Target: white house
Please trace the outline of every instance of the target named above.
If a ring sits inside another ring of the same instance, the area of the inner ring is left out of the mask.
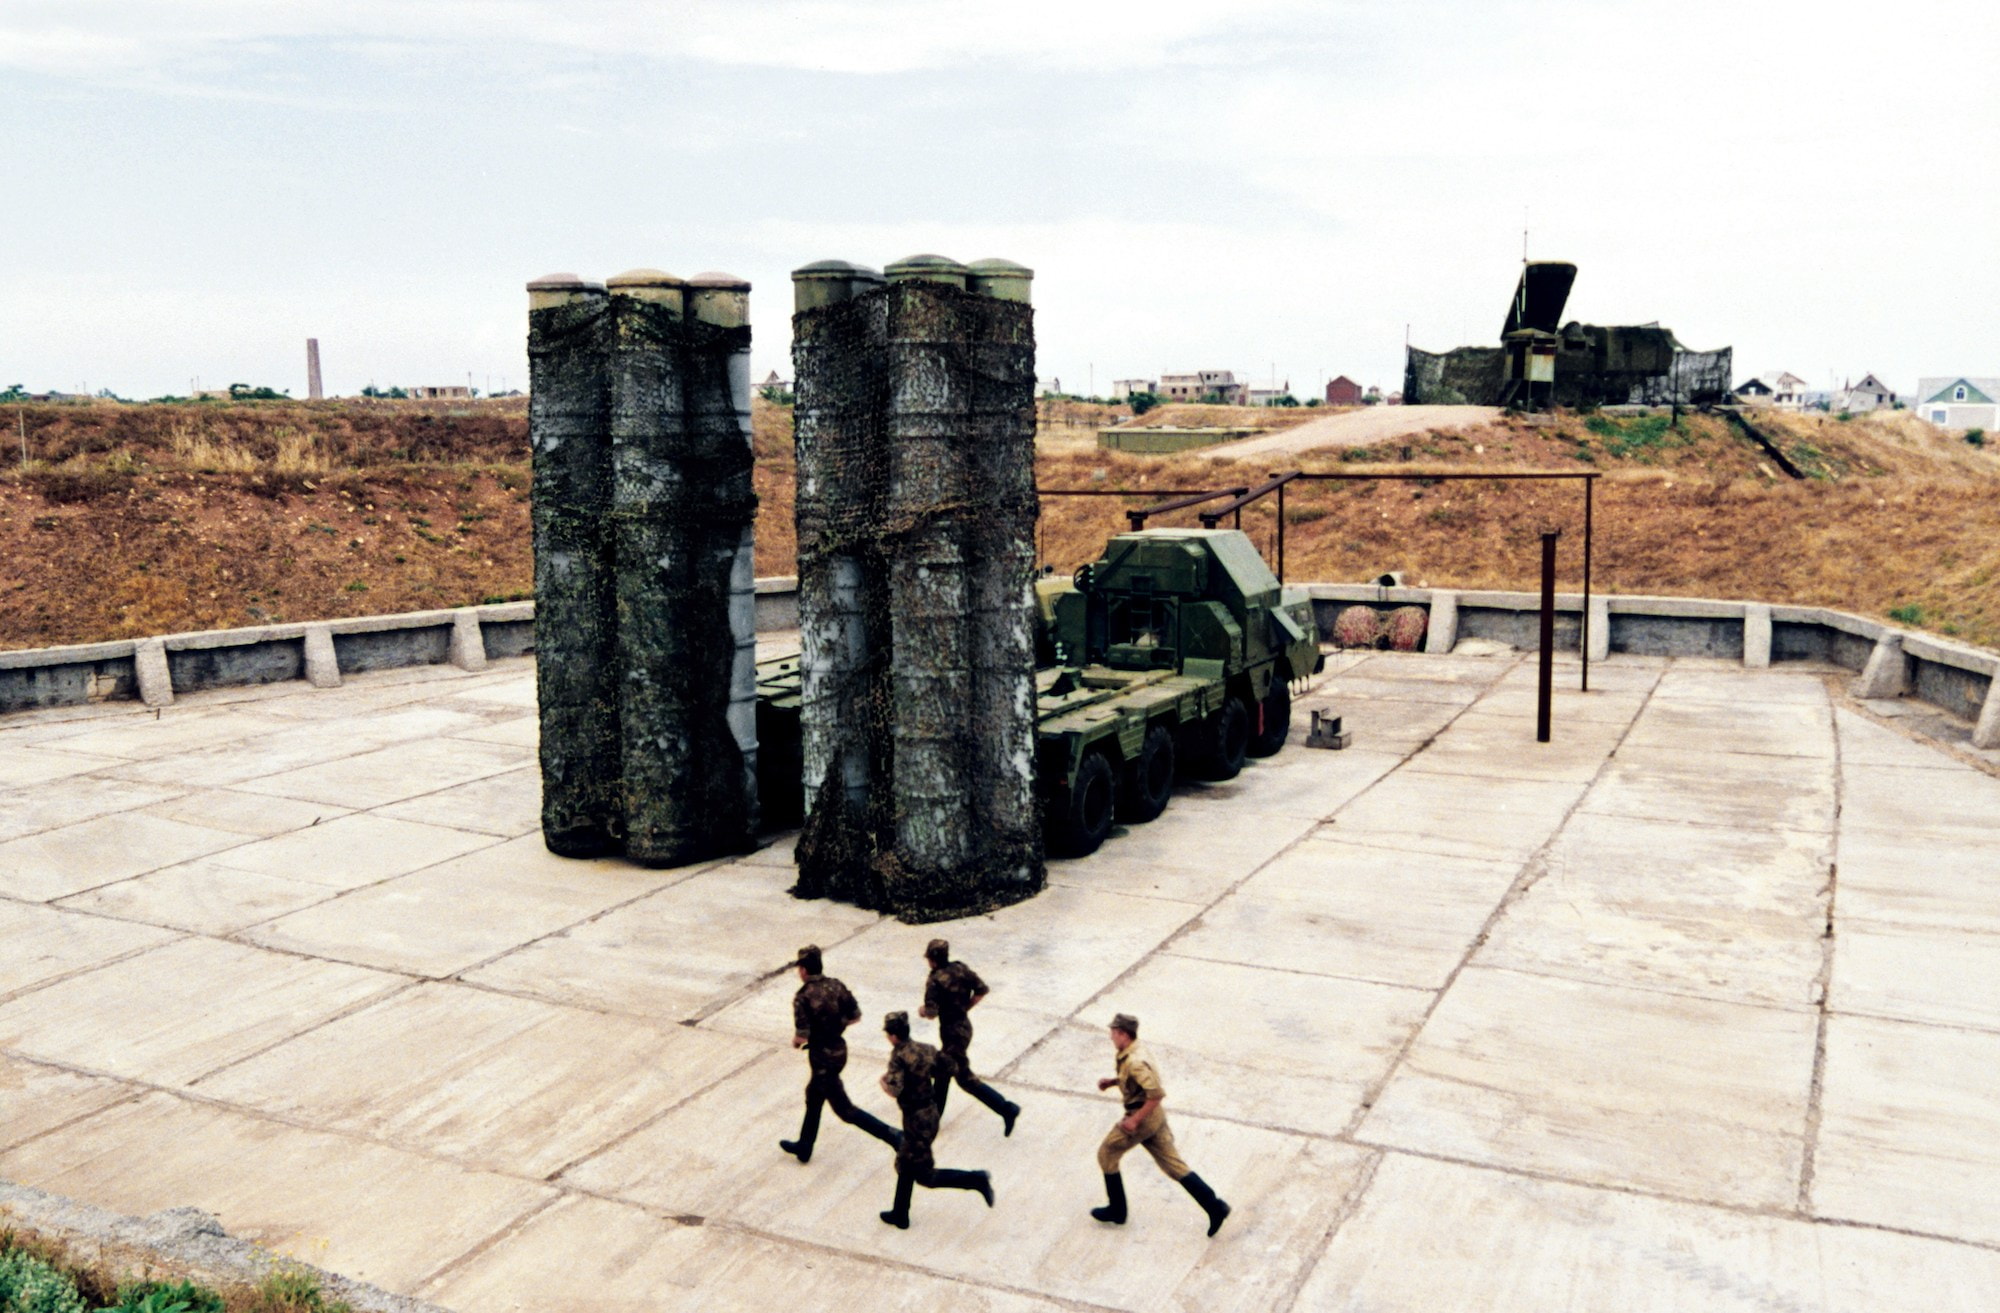
[[[1858,384],[1850,384],[1834,394],[1830,406],[1836,411],[1848,413],[1864,413],[1878,409],[1894,408],[1898,395],[1870,373]]]
[[[1954,429],[2000,429],[2000,377],[1954,377],[1946,376],[1920,379],[1915,408],[1920,417],[1942,427]]]
[[[1126,379],[1113,381],[1110,396],[1111,401],[1120,401],[1129,399],[1134,393],[1157,393],[1159,389],[1156,381],[1147,379]]]
[[[1794,411],[1806,408],[1808,387],[1807,381],[1787,371],[1774,374],[1764,374],[1739,386],[1735,391],[1735,396],[1742,404],[1753,406],[1766,405]]]

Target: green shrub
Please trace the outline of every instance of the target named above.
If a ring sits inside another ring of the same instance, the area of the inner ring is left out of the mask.
[[[1919,604],[1907,604],[1892,608],[1888,612],[1889,617],[1901,624],[1922,625],[1925,620],[1925,613]]]
[[[85,1301],[70,1278],[48,1263],[21,1249],[12,1249],[0,1255],[0,1313],[88,1313]]]
[[[1967,443],[1976,446],[1985,446],[1985,434],[1983,428],[1974,427],[1967,430],[1964,436]]]
[[[251,1307],[252,1313],[352,1313],[352,1307],[344,1301],[329,1301],[323,1292],[317,1274],[302,1268],[284,1267],[270,1273],[258,1287]]]
[[[147,1281],[121,1286],[118,1293],[118,1303],[102,1313],[226,1313],[226,1305],[221,1296],[206,1288],[189,1282],[157,1282]]]

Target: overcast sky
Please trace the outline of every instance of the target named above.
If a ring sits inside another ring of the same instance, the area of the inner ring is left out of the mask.
[[[1315,391],[1331,373],[1397,388],[1405,334],[1430,349],[1495,340],[1521,255],[1524,213],[1533,255],[1581,265],[1567,316],[1603,323],[1662,321],[1693,348],[1735,346],[1738,376],[1790,368],[1818,385],[1873,369],[1899,389],[1928,374],[2000,372],[2000,8],[1977,0],[1776,4],[1754,0],[1586,3],[1023,0],[1002,4],[773,0],[0,0],[0,137],[8,158],[0,220],[0,387],[112,389],[136,397],[246,381],[304,392],[304,338],[320,338],[330,392],[420,382],[522,387],[526,280],[559,269],[599,278],[636,266],[735,272],[754,281],[755,371],[789,373],[790,269],[829,256],[879,265],[915,252],[1016,259],[1035,267],[1041,373],[1076,391],[1167,371],[1221,367]]]

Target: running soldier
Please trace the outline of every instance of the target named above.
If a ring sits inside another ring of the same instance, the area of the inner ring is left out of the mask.
[[[810,1162],[824,1105],[830,1105],[837,1117],[896,1148],[903,1136],[876,1117],[852,1104],[841,1077],[848,1056],[843,1031],[862,1017],[857,1002],[841,981],[824,975],[820,948],[810,945],[800,950],[795,962],[802,983],[793,1000],[795,1031],[792,1047],[808,1050],[810,1077],[806,1090],[804,1119],[798,1140],[780,1140],[780,1147],[803,1163]]]
[[[1137,1042],[1139,1026],[1137,1018],[1121,1013],[1110,1022],[1110,1035],[1117,1052],[1115,1077],[1098,1080],[1099,1091],[1118,1086],[1126,1114],[1104,1139],[1097,1154],[1108,1196],[1108,1205],[1090,1211],[1098,1221],[1122,1225],[1127,1219],[1127,1201],[1119,1165],[1123,1155],[1136,1145],[1145,1148],[1166,1175],[1180,1183],[1209,1216],[1208,1235],[1215,1235],[1232,1209],[1197,1175],[1191,1171],[1178,1153],[1162,1105],[1166,1094],[1148,1054]]]
[[[941,938],[931,939],[924,953],[930,967],[920,1017],[938,1019],[943,1062],[938,1073],[936,1101],[939,1113],[943,1114],[950,1085],[953,1080],[1003,1120],[1005,1136],[1010,1136],[1021,1109],[975,1075],[967,1052],[974,1033],[968,1012],[989,994],[989,988],[967,964],[949,959],[949,942]]]
[[[990,1209],[995,1202],[989,1172],[936,1168],[931,1149],[940,1122],[935,1090],[941,1078],[938,1069],[941,1059],[937,1049],[910,1038],[907,1012],[888,1013],[883,1027],[891,1048],[887,1070],[881,1080],[881,1088],[897,1101],[902,1114],[903,1134],[896,1156],[896,1192],[892,1209],[878,1214],[883,1222],[906,1230],[909,1226],[913,1186],[921,1185],[928,1189],[959,1189],[979,1192]]]

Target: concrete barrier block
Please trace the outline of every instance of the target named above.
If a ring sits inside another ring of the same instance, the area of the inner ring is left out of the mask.
[[[304,635],[305,678],[315,688],[332,688],[341,686],[341,676],[330,627],[323,624],[308,626]]]
[[[153,638],[136,642],[133,653],[140,700],[148,707],[162,707],[173,704],[174,696],[165,645],[161,639]]]
[[[1601,661],[1609,657],[1610,645],[1610,598],[1601,594],[1593,594],[1590,600],[1587,619],[1588,629],[1588,660]]]
[[[1456,644],[1458,628],[1458,595],[1456,591],[1434,590],[1431,595],[1429,622],[1424,651],[1433,654],[1448,654]]]
[[[487,661],[480,619],[477,610],[469,608],[455,612],[447,652],[448,662],[461,670],[478,671],[486,669]]]
[[[1976,749],[2000,749],[2000,673],[1996,673],[1991,681],[1975,726],[1971,742]]]
[[[1910,687],[1909,657],[1903,650],[1903,637],[1900,633],[1884,632],[1880,636],[1863,672],[1852,687],[1853,696],[1863,699],[1895,698],[1906,694]]]
[[[1769,606],[1750,602],[1744,609],[1743,659],[1746,667],[1761,669],[1769,667],[1771,660],[1772,630],[1772,612]]]

